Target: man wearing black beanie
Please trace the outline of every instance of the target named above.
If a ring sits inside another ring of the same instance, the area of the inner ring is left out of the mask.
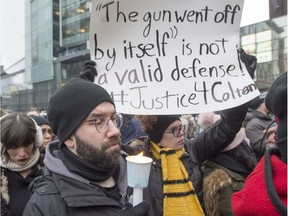
[[[39,215],[81,215],[85,216],[96,215],[116,215],[120,216],[137,215],[141,216],[147,214],[150,208],[148,203],[143,202],[133,207],[128,201],[127,191],[126,154],[120,150],[120,127],[122,123],[122,116],[116,113],[114,102],[106,90],[100,86],[90,82],[97,72],[92,61],[88,61],[80,73],[81,78],[73,78],[69,81],[50,98],[47,114],[49,121],[52,125],[53,131],[59,140],[52,142],[47,146],[44,162],[45,166],[44,175],[41,179],[36,179],[31,188],[33,193],[24,210],[23,216]]]

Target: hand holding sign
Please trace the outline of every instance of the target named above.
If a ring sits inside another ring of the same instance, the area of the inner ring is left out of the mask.
[[[255,72],[257,64],[257,58],[254,56],[246,54],[246,53],[243,49],[239,49],[238,51],[240,54],[240,58],[243,63],[244,63],[247,70],[252,79],[254,79],[255,76]]]
[[[97,62],[98,75],[94,81],[108,90],[113,98],[118,111],[131,114],[173,114],[196,113],[220,110],[236,106],[245,103],[259,94],[257,87],[246,71],[246,67],[242,66],[242,62],[238,62],[239,33],[243,2],[237,0],[216,2],[212,0],[197,1],[183,0],[176,2],[172,0],[155,0],[137,1],[137,5],[133,0],[109,1],[103,0],[93,0],[90,27],[91,59]],[[248,70],[253,69],[250,63]]]

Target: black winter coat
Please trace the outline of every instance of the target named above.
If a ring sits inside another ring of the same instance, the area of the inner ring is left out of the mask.
[[[86,184],[80,182],[64,176],[53,173],[48,174],[48,176],[46,172],[46,176],[38,180],[37,184],[37,188],[34,188],[37,195],[32,196],[30,200],[29,199],[30,204],[26,208],[24,212],[23,216],[38,216],[42,215],[57,216],[63,216],[67,215],[71,216],[75,215],[80,216],[88,216],[95,215],[100,216],[115,215],[123,208],[120,203],[111,198],[107,197],[107,196],[99,186]],[[57,180],[56,185],[55,182],[56,178]]]
[[[203,207],[202,188],[202,178],[201,167],[203,162],[207,159],[216,155],[221,150],[231,143],[240,129],[248,108],[249,102],[240,106],[223,111],[221,115],[221,119],[198,135],[193,141],[186,140],[185,147],[186,152],[181,159],[181,160],[185,167],[192,182],[199,199]],[[149,142],[148,138],[145,142],[145,155],[153,158],[148,187],[144,189],[144,199],[149,203],[151,208],[149,214],[151,216],[158,216],[163,215],[163,194],[162,171],[160,161],[153,157],[151,152],[149,149]]]
[[[33,167],[31,172],[24,178],[20,173],[12,171],[6,168],[1,167],[1,216],[21,216],[25,207],[25,206],[31,195],[31,194],[28,188],[29,185],[33,180],[35,178],[42,175],[43,168],[44,166],[43,162],[44,156],[41,156],[37,164]],[[9,204],[7,200],[3,198],[6,197],[9,196]],[[8,185],[4,185],[6,181]]]
[[[120,169],[124,172],[119,171],[118,176],[114,176],[117,183],[119,191],[125,192],[120,200],[116,200],[108,196],[105,192],[102,187],[81,177],[81,178],[77,175],[69,172],[55,153],[51,158],[53,163],[48,166],[52,167],[50,171],[47,167],[48,162],[44,160],[45,166],[43,176],[33,181],[30,185],[30,189],[33,193],[24,210],[23,216],[78,216],[89,216],[93,215],[102,216],[113,216],[121,212],[125,209],[128,200],[126,194],[127,187],[128,187],[126,179],[126,164],[124,160],[126,154],[122,154],[121,164],[119,160]],[[58,150],[59,146],[58,142],[51,142],[46,149],[45,159],[47,159],[53,150]]]

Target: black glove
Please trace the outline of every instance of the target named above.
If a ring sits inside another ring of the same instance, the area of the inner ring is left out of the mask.
[[[80,72],[79,77],[88,81],[94,82],[95,78],[96,75],[97,77],[97,71],[95,67],[96,63],[93,61],[90,60],[85,62],[83,67],[81,71]]]
[[[129,202],[128,206],[125,209],[115,216],[147,216],[150,209],[150,205],[145,201],[144,201],[133,207],[132,206]]]
[[[247,70],[252,79],[254,79],[255,75],[255,71],[257,66],[257,58],[255,56],[246,54],[246,52],[241,48],[239,49],[238,50],[239,55],[240,53],[240,58],[243,63],[244,63]]]

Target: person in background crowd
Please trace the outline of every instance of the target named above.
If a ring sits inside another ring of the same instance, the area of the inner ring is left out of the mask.
[[[252,171],[257,164],[257,160],[253,150],[251,148],[246,141],[246,137],[244,129],[242,127],[233,141],[216,155],[205,161],[203,165],[203,174],[204,178],[203,183],[203,190],[204,204],[207,216],[213,216],[217,215],[222,216],[226,216],[233,215],[231,205],[231,198],[233,193],[243,188],[245,179]],[[211,126],[220,119],[220,115],[217,115],[211,112],[212,113],[200,113],[198,119],[199,125],[204,129]]]
[[[220,114],[212,113],[214,112],[208,112],[206,113],[200,113],[198,116],[197,122],[202,131],[214,124],[214,123],[220,119]]]
[[[1,171],[1,216],[22,216],[24,208],[31,194],[28,189],[29,184],[36,177],[42,175],[43,163],[43,157],[40,156],[39,147],[42,143],[43,139],[41,128],[30,117],[23,113],[12,113],[1,117],[1,138],[0,149],[1,155],[0,159]]]
[[[180,119],[184,128],[185,128],[184,133],[184,135],[187,139],[192,140],[196,137],[197,133],[197,125],[192,116],[192,115],[187,114],[185,115],[181,115]]]
[[[88,216],[95,215],[99,216],[103,215],[128,216],[133,215],[137,216],[146,215],[150,208],[147,202],[142,202],[134,207],[128,202],[127,189],[127,171],[125,157],[128,155],[120,150],[120,129],[122,122],[122,117],[116,113],[115,105],[107,91],[104,88],[89,81],[90,76],[94,79],[94,74],[98,74],[93,63],[89,62],[84,67],[80,74],[82,78],[73,78],[57,91],[50,99],[47,111],[48,119],[52,126],[53,132],[57,135],[59,140],[51,142],[46,148],[44,176],[33,183],[32,191],[33,193],[24,210],[23,216],[69,215],[70,216],[77,215]]]
[[[145,133],[141,128],[141,126],[139,120],[137,119],[132,115],[124,114],[123,117],[123,124],[120,129],[121,135],[121,140],[123,144],[127,145],[131,145],[133,146],[138,145],[142,145],[145,138],[146,138],[146,134]]]
[[[236,216],[268,215],[270,216],[287,215],[287,71],[278,77],[273,83],[269,89],[265,101],[266,107],[271,113],[275,115],[277,124],[276,139],[276,144],[277,148],[268,148],[264,155],[251,174],[246,179],[243,189],[238,192],[235,192],[232,196],[232,207],[233,211]]]
[[[264,100],[267,93],[268,92],[264,93],[263,93],[258,97],[252,100],[250,105],[251,111],[252,109],[251,114],[246,121],[246,125],[243,126],[246,128],[246,135],[249,140],[250,140],[250,144],[254,151],[258,160],[259,161],[264,154],[264,153],[266,149],[265,141],[266,143],[265,136],[265,131],[269,129],[269,128],[273,123],[274,122],[270,114],[265,105]]]
[[[31,115],[30,117],[34,119],[36,121],[37,125],[41,127],[43,136],[43,141],[40,147],[40,152],[43,154],[45,154],[45,150],[47,145],[53,140],[53,134],[50,122],[45,118],[44,117]]]
[[[276,136],[277,126],[274,126],[270,128],[266,131],[265,132],[266,135],[265,136],[266,144],[265,142],[266,149],[273,147],[276,147]]]
[[[221,150],[231,143],[237,133],[240,129],[250,103],[246,103],[240,106],[223,111],[222,118],[211,127],[206,129],[201,133],[192,141],[184,138],[184,134],[179,116],[177,115],[138,116],[142,126],[148,136],[144,143],[144,155],[152,158],[153,160],[148,187],[144,189],[144,200],[148,201],[151,207],[149,215],[171,215],[175,214],[182,215],[204,215],[201,205],[202,201],[202,180],[201,165],[207,159],[216,155]]]
[[[38,109],[34,107],[30,107],[25,111],[25,115],[26,114],[29,116],[33,115],[36,116],[40,116],[40,113]]]
[[[140,115],[136,117],[141,121],[141,126],[148,136],[144,142],[144,155],[152,158],[153,160],[149,180],[148,187],[144,189],[143,198],[149,203],[151,208],[149,214],[150,216],[167,215],[204,215],[203,207],[202,186],[202,178],[201,167],[203,162],[207,159],[214,156],[221,150],[231,143],[240,129],[248,109],[250,101],[240,106],[225,110],[221,114],[221,119],[211,127],[198,134],[196,138],[192,140],[185,139],[182,124],[179,115]],[[240,51],[240,55],[245,62],[246,67],[251,77],[254,77],[256,57],[247,55],[244,51]],[[248,67],[252,64],[252,68]]]

